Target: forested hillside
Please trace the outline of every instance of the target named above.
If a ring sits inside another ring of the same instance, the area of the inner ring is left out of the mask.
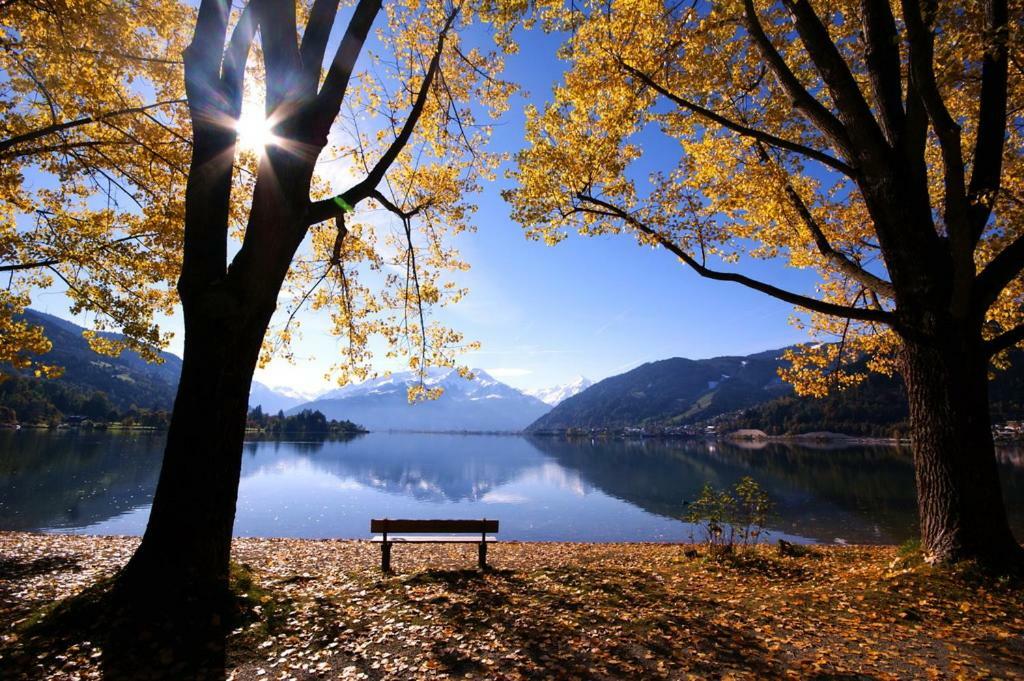
[[[43,356],[44,363],[61,367],[64,373],[57,379],[38,379],[31,375],[14,375],[0,383],[0,418],[6,421],[16,420],[23,423],[52,422],[67,416],[80,416],[94,420],[114,420],[129,415],[148,421],[152,412],[169,411],[173,403],[181,362],[177,356],[165,352],[159,353],[163,363],[147,363],[133,351],[126,351],[117,357],[102,356],[92,351],[82,334],[82,328],[72,323],[38,311],[26,310],[24,316],[30,323],[44,327],[46,335],[53,343],[52,351]]]
[[[776,372],[782,350],[773,350],[744,357],[736,356],[696,360],[673,358],[645,364],[628,372],[600,381],[582,392],[565,400],[531,425],[529,430],[535,432],[564,430],[570,428],[616,428],[650,425],[683,425],[711,418],[793,393],[791,387],[781,381]]]

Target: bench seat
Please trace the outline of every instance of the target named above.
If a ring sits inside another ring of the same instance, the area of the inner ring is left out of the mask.
[[[384,519],[372,519],[370,523],[370,532],[375,534],[370,541],[381,545],[381,568],[384,573],[391,573],[391,549],[394,544],[427,543],[478,544],[478,564],[481,569],[486,569],[487,545],[498,541],[492,533],[499,532],[498,520],[440,519]]]
[[[404,543],[469,543],[496,542],[497,538],[493,535],[481,536],[449,536],[439,535],[435,536],[423,535],[393,535],[389,534],[387,538],[387,542]],[[382,534],[371,538],[370,542],[384,542]]]

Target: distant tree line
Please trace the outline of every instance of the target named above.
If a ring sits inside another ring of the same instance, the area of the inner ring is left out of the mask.
[[[166,427],[168,420],[168,412],[131,406],[119,407],[103,392],[60,381],[49,381],[14,375],[0,382],[0,424],[35,424],[54,425],[76,419],[100,423],[118,422],[127,425],[138,425],[156,427]]]
[[[281,410],[275,415],[263,413],[261,406],[257,406],[249,411],[247,422],[248,429],[280,436],[323,435],[353,435],[367,432],[364,428],[348,420],[328,420],[324,414],[317,410],[303,410],[295,414],[286,416]]]
[[[900,380],[873,373],[857,386],[819,398],[787,396],[768,401],[716,421],[720,431],[744,429],[760,429],[771,435],[788,435],[820,431],[840,432],[852,436],[906,438],[910,437],[909,408],[904,387]],[[1024,372],[1021,368],[1024,361],[1017,361],[1013,366],[996,374],[989,385],[990,419],[993,424],[1024,419]]]
[[[36,377],[13,375],[0,381],[0,425],[37,425],[54,426],[70,422],[166,428],[169,421],[169,412],[130,405],[126,407],[120,406],[103,391],[58,380],[40,380]],[[275,414],[264,413],[258,405],[248,413],[248,429],[276,436],[329,435],[352,435],[367,432],[364,428],[348,420],[329,420],[319,411],[305,410],[293,415],[285,416],[282,410]]]
[[[836,432],[858,437],[909,438],[909,425],[906,404],[892,405],[888,409],[883,405],[848,405],[839,400],[809,400],[786,396],[744,411],[739,414],[722,420],[720,427],[722,431],[749,429],[763,430],[769,435],[791,435],[821,431]]]
[[[782,397],[755,406],[726,421],[727,430],[750,428],[763,430],[770,435],[783,435],[822,431],[839,432],[849,435],[867,437],[889,437],[900,438],[909,436],[909,409],[904,388],[898,380],[875,374],[867,377],[861,384],[843,391],[835,392],[823,398],[793,397]]]

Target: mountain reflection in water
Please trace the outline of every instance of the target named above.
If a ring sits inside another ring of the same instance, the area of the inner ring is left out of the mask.
[[[502,436],[395,433],[373,433],[350,440],[256,441],[245,444],[236,527],[239,536],[366,537],[370,517],[490,517],[502,520],[502,539],[588,541],[678,541],[690,538],[693,528],[679,519],[705,482],[725,488],[748,474],[764,486],[778,505],[770,539],[780,536],[798,540],[895,543],[914,536],[916,525],[913,470],[908,450],[884,446],[855,446],[821,449],[777,443],[751,448],[723,442],[687,441],[580,441]],[[141,534],[159,471],[163,435],[70,432],[0,432],[0,529]],[[1024,535],[1024,456],[1019,448],[1000,449],[1001,473],[1013,527]]]

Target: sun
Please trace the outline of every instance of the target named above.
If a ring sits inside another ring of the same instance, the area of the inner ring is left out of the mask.
[[[263,102],[246,98],[243,102],[242,110],[235,126],[238,136],[238,143],[241,148],[260,154],[266,146],[278,143],[278,137],[272,133],[273,123],[265,117]]]

